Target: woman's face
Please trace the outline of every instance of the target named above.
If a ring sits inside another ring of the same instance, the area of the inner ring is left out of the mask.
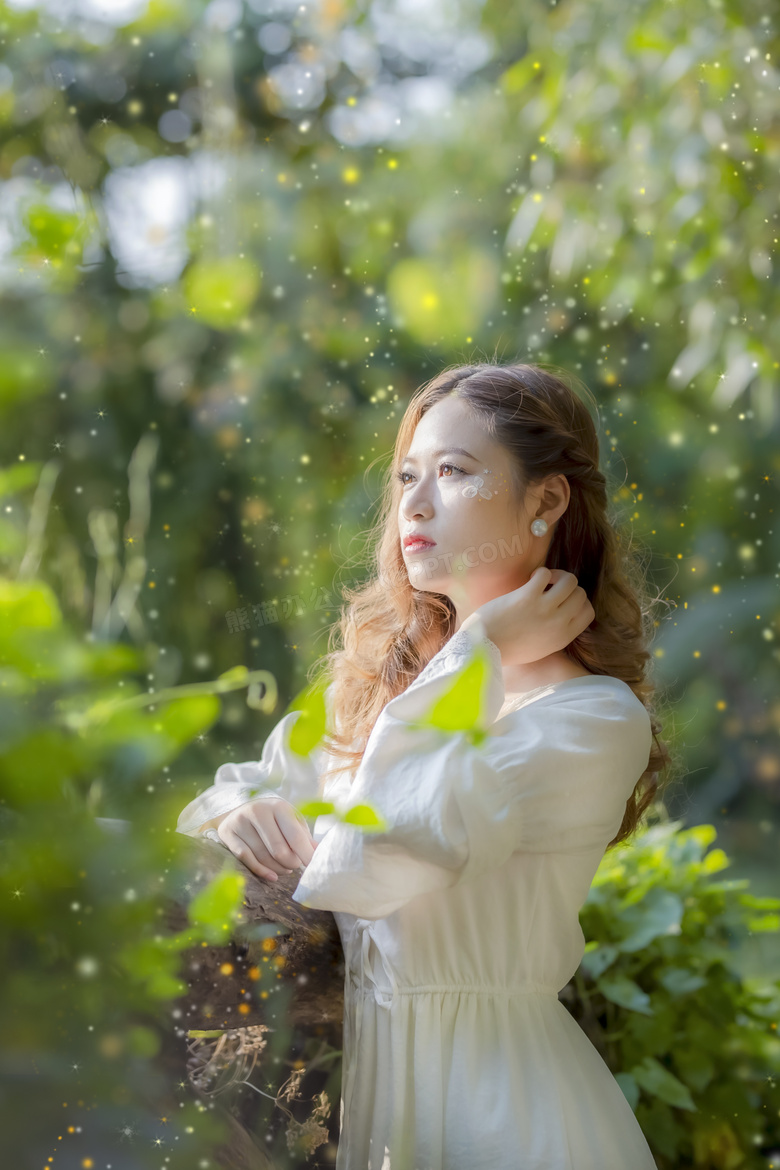
[[[518,501],[514,493],[509,452],[486,432],[483,424],[462,398],[451,396],[433,405],[417,424],[407,456],[401,465],[402,491],[398,514],[399,538],[409,580],[416,589],[445,594],[453,601],[460,622],[482,603],[524,585],[535,568],[544,563],[554,524],[569,502],[568,481],[560,474],[527,491],[525,501]],[[417,532],[435,544],[424,548],[404,547],[409,534]],[[537,516],[546,519],[550,528],[543,537],[534,536],[529,526]]]

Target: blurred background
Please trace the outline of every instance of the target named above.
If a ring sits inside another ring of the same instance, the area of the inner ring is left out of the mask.
[[[1,884],[6,946],[1,1100],[18,1167],[210,1167],[208,1119],[182,1086],[175,1120],[141,1106],[150,1057],[165,1043],[148,1021],[127,1025],[128,1004],[144,1012],[155,995],[164,1021],[177,978],[158,953],[147,970],[132,943],[159,913],[155,900],[173,857],[176,815],[226,760],[258,759],[265,737],[326,647],[343,589],[366,573],[361,535],[372,520],[380,473],[410,394],[443,365],[470,360],[545,362],[577,375],[599,401],[599,438],[616,521],[629,527],[660,609],[652,662],[663,694],[663,732],[683,773],[666,798],[670,817],[715,826],[735,879],[748,879],[757,896],[776,892],[780,759],[778,470],[780,461],[777,240],[780,142],[777,10],[742,0],[503,4],[500,0],[101,0],[17,0],[0,5],[0,369],[3,764]],[[778,973],[778,935],[764,930],[742,940],[734,960],[746,975]],[[274,675],[281,703],[271,715],[247,702],[241,667]],[[156,709],[150,695],[203,683]],[[110,835],[94,818],[131,824],[138,832]],[[217,699],[212,681],[229,671],[236,688]],[[112,962],[127,940],[125,966]]]

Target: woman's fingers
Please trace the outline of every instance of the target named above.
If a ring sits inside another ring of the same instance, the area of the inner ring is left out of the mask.
[[[547,592],[546,596],[552,599],[554,604],[560,606],[564,604],[578,587],[576,576],[568,571],[560,570],[553,570],[553,579],[551,587]]]
[[[307,825],[301,816],[292,805],[281,805],[275,810],[276,818],[288,847],[295,859],[293,869],[309,865],[314,853],[315,846]]]
[[[237,830],[230,828],[226,828],[222,831],[223,825],[217,827],[218,834],[223,842],[237,858],[243,862],[251,871],[261,878],[274,881],[279,880],[277,872],[261,862],[257,856],[257,848],[250,846],[246,839],[238,834]],[[264,849],[262,842],[258,840],[258,844],[263,851]]]
[[[569,600],[571,604],[570,614],[568,618],[569,625],[576,630],[577,634],[582,633],[591,623],[595,617],[595,611],[583,588],[578,587]]]
[[[567,632],[567,645],[590,625],[595,617],[595,611],[584,589],[578,584],[576,575],[564,570],[551,570],[555,579],[544,597],[550,599],[552,610]]]
[[[275,800],[274,807],[274,815],[263,819],[260,824],[253,820],[254,827],[272,859],[287,870],[298,869],[309,864],[313,850],[309,842],[309,829],[303,827],[294,808],[286,801],[277,805]]]

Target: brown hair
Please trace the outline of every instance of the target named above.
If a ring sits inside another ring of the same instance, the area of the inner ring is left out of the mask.
[[[516,488],[520,499],[526,487],[558,473],[566,476],[571,491],[568,506],[555,525],[545,564],[574,573],[596,612],[594,622],[564,649],[571,660],[594,674],[610,675],[625,681],[649,712],[654,740],[647,766],[628,800],[620,830],[606,848],[611,848],[635,832],[642,816],[659,795],[659,774],[673,759],[660,738],[653,696],[658,688],[651,674],[652,605],[629,529],[623,531],[610,512],[607,479],[599,469],[599,443],[593,419],[580,397],[558,376],[537,365],[478,363],[445,368],[412,395],[400,424],[391,463],[385,472],[377,521],[366,533],[371,572],[365,583],[342,590],[346,605],[330,632],[329,651],[311,668],[320,682],[331,681],[332,723],[322,748],[345,763],[330,769],[334,773],[358,767],[370,732],[383,707],[406,688],[454,632],[456,610],[449,596],[416,589],[409,581],[401,549],[397,518],[402,488],[396,474],[410,446],[418,421],[435,403],[453,393],[466,401],[485,425],[486,431],[512,454]]]

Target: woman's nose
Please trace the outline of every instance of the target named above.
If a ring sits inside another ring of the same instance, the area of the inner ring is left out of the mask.
[[[402,512],[407,519],[411,519],[418,516],[429,515],[431,514],[432,507],[429,496],[428,490],[423,488],[422,485],[417,485],[408,490],[404,497],[402,507]]]

